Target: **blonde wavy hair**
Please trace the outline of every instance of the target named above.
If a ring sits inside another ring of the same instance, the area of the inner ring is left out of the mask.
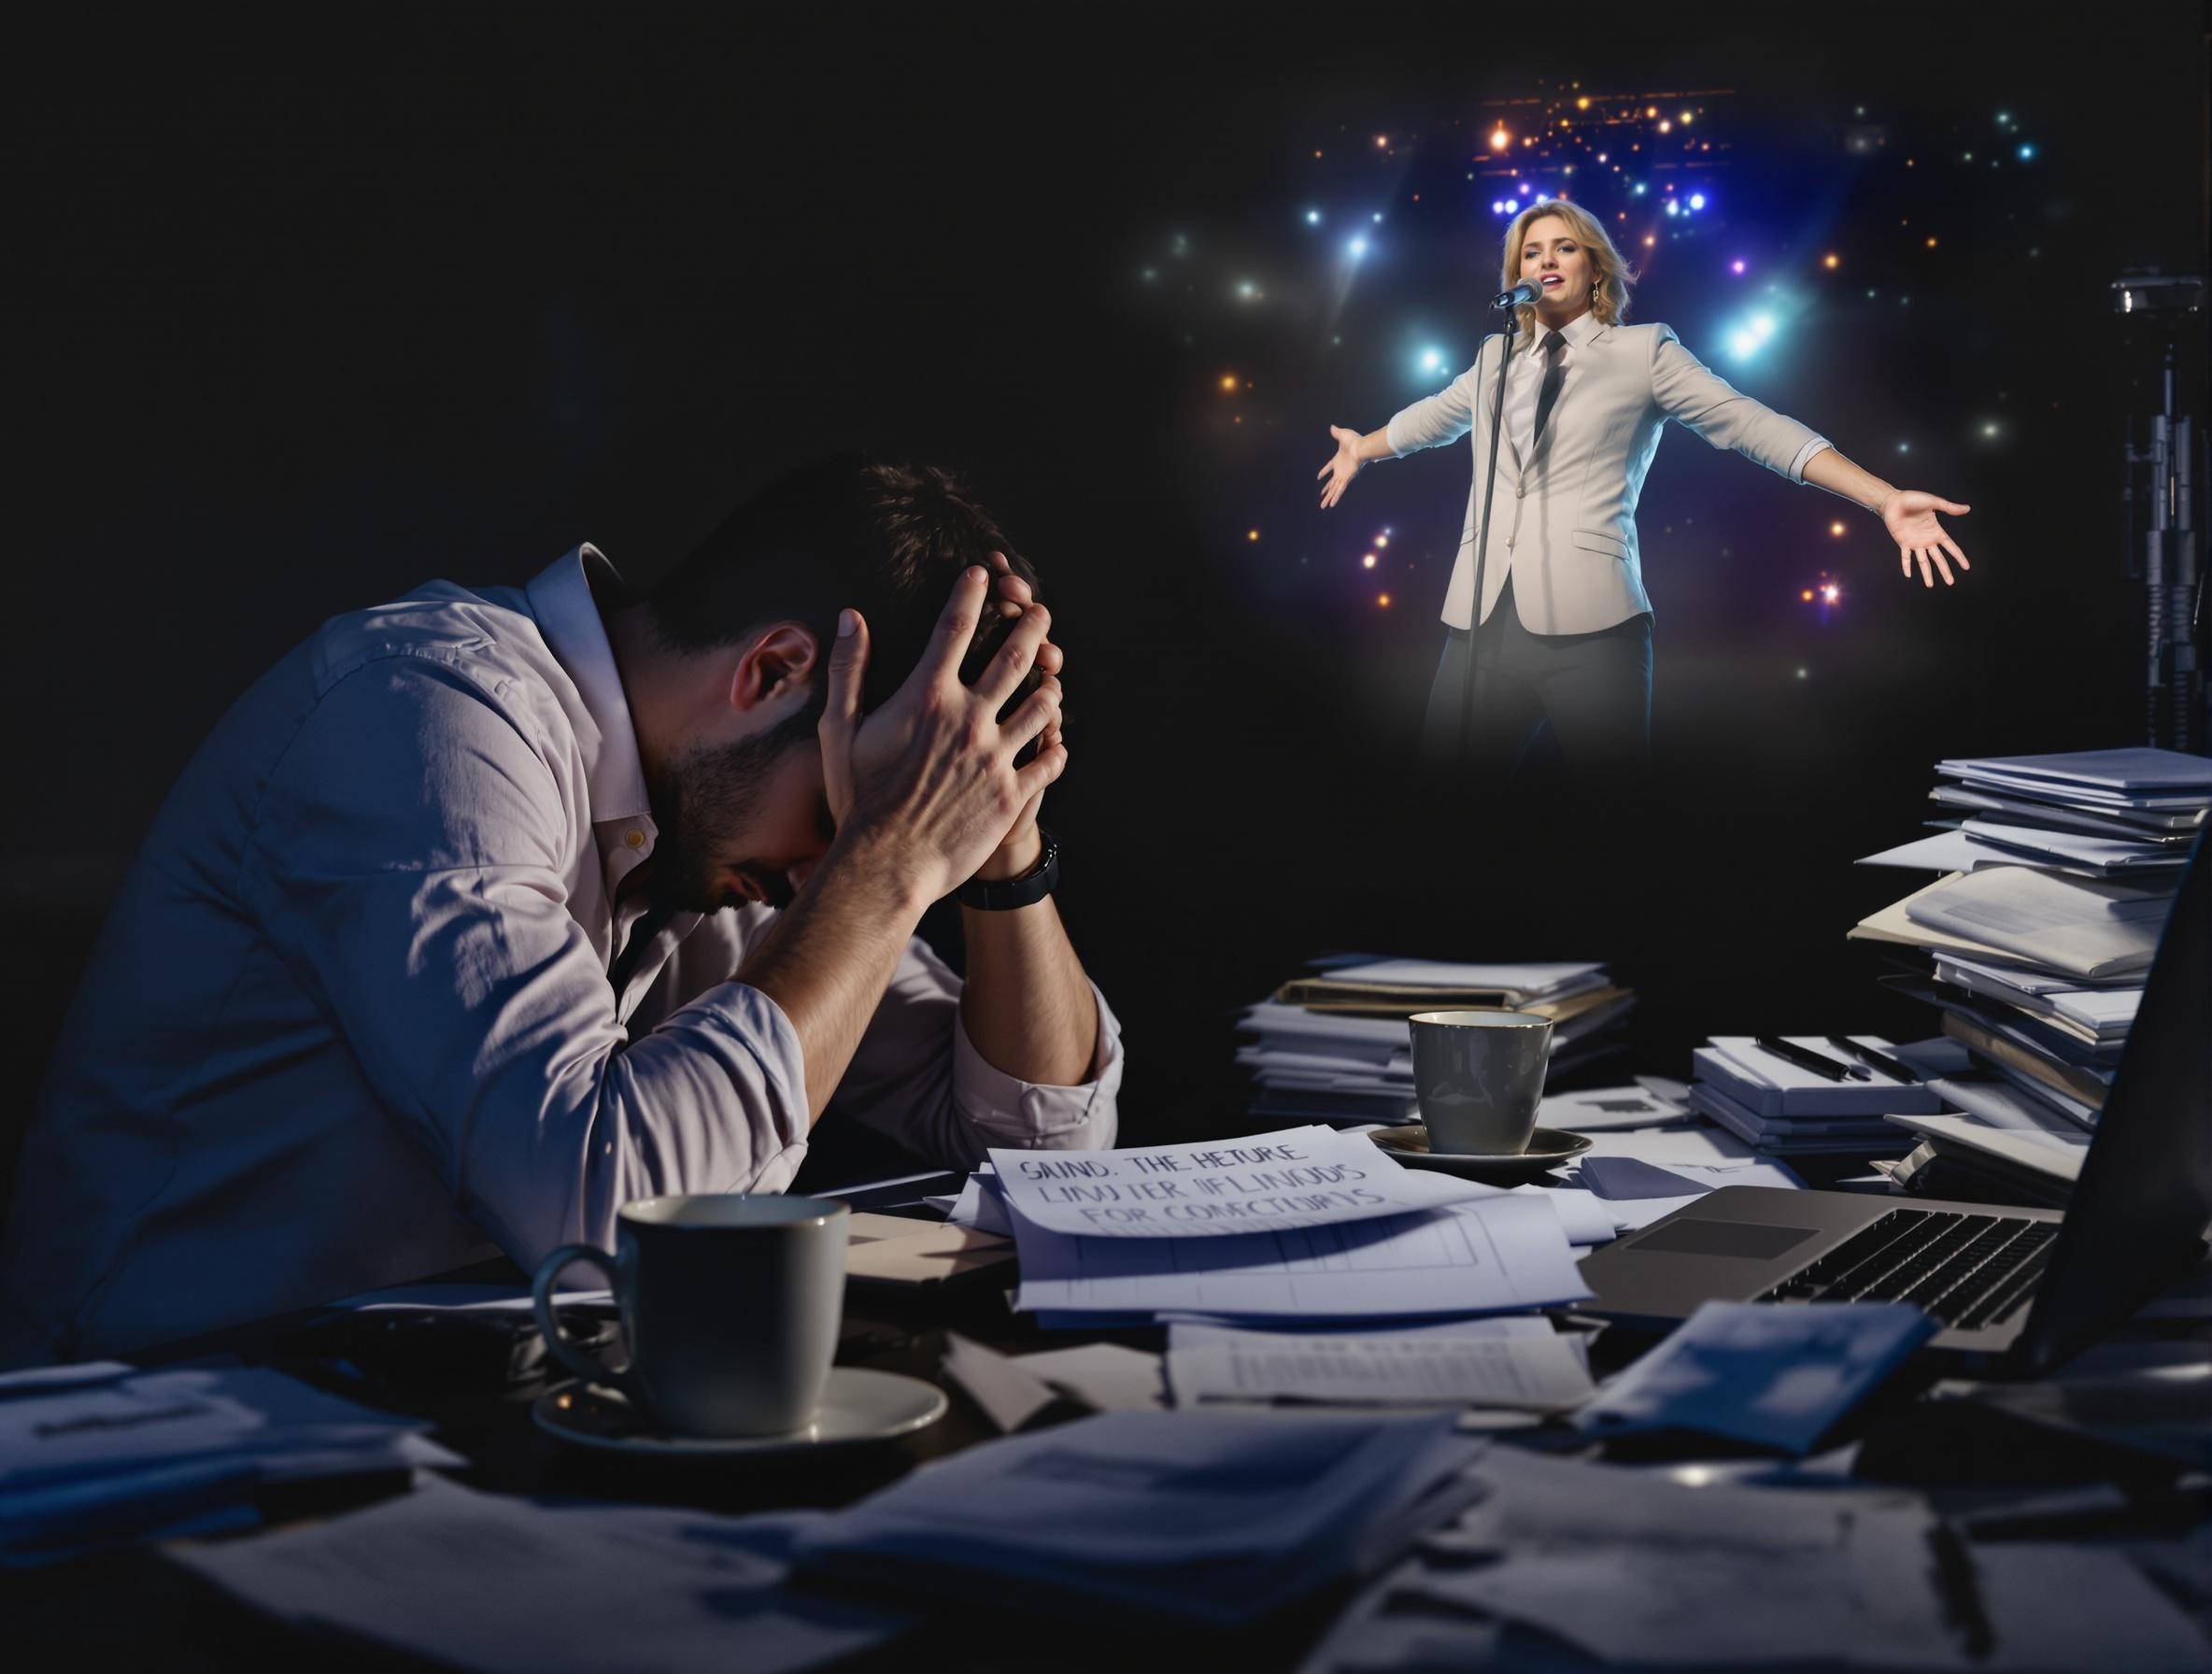
[[[1538,220],[1553,217],[1565,222],[1592,262],[1595,274],[1596,293],[1592,302],[1592,313],[1608,326],[1622,324],[1628,316],[1631,286],[1636,277],[1600,222],[1577,206],[1564,200],[1539,199],[1517,215],[1507,234],[1502,253],[1500,291],[1510,290],[1521,280],[1520,259],[1529,226]],[[1537,311],[1533,305],[1514,309],[1520,332],[1514,351],[1523,352],[1534,343]]]

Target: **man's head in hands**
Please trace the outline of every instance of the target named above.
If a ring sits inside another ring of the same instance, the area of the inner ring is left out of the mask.
[[[1036,574],[956,480],[940,470],[878,464],[844,455],[797,469],[746,501],[652,589],[606,611],[644,763],[658,837],[651,855],[653,896],[678,908],[702,911],[755,901],[783,905],[834,839],[837,820],[818,733],[830,692],[830,666],[842,611],[859,612],[867,648],[858,684],[863,716],[889,702],[930,647],[957,576],[980,565],[993,577],[959,659],[960,678],[971,687],[985,673],[1032,600]],[[1058,651],[1030,652],[1009,711],[1057,670]]]

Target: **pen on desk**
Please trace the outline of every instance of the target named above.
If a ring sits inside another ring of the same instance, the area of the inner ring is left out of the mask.
[[[1822,1055],[1796,1045],[1778,1036],[1754,1035],[1754,1044],[1765,1052],[1833,1081],[1859,1078],[1870,1079],[1865,1071],[1856,1066],[1845,1064]]]
[[[1987,1657],[1995,1645],[1995,1634],[1982,1599],[1974,1561],[1962,1533],[1950,1520],[1937,1517],[1930,1529],[1929,1537],[1936,1561],[1937,1582],[1948,1613],[1964,1634],[1966,1656],[1978,1661]]]
[[[1890,1056],[1861,1045],[1849,1038],[1838,1035],[1830,1035],[1824,1038],[1832,1044],[1894,1079],[1908,1084],[1918,1084],[1921,1078],[1908,1066]]]

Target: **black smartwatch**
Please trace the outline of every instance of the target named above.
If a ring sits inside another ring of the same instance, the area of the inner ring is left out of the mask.
[[[983,911],[1007,911],[1032,905],[1054,891],[1059,877],[1059,846],[1054,834],[1042,827],[1037,828],[1043,847],[1040,859],[1029,871],[1014,878],[993,881],[971,879],[956,891],[960,905]]]

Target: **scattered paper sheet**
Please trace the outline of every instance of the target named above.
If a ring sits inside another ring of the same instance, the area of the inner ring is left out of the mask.
[[[1708,1301],[1662,1342],[1608,1382],[1576,1421],[1594,1431],[1683,1430],[1735,1439],[1796,1454],[1807,1453],[1822,1435],[1941,1326],[1919,1309],[1904,1302],[1811,1303],[1788,1306]]]
[[[943,1369],[1000,1432],[1014,1432],[1062,1398],[1058,1391],[1038,1374],[1024,1369],[1013,1358],[958,1334],[948,1332]]]
[[[1281,1400],[1394,1405],[1472,1405],[1553,1412],[1571,1409],[1595,1393],[1589,1371],[1570,1339],[1557,1334],[1478,1335],[1451,1329],[1331,1334],[1287,1333],[1180,1324],[1170,1327],[1167,1369],[1177,1405]]]
[[[1520,1194],[1499,1195],[1421,1215],[1227,1240],[1089,1239],[1023,1230],[1019,1308],[1062,1314],[1183,1312],[1233,1318],[1299,1316],[1317,1320],[1461,1314],[1549,1306],[1589,1297],[1557,1213],[1548,1205]]]
[[[1317,1126],[1218,1142],[1105,1152],[994,1150],[990,1154],[1011,1212],[1022,1222],[1060,1235],[1145,1239],[1237,1236],[1258,1231],[1324,1227],[1368,1220],[1492,1196],[1497,1188],[1430,1171],[1404,1169],[1378,1152],[1370,1142]]]
[[[1544,1095],[1539,1104],[1537,1121],[1539,1127],[1585,1134],[1665,1127],[1689,1122],[1691,1114],[1681,1103],[1663,1099],[1645,1087],[1632,1085]]]
[[[845,1268],[850,1276],[909,1284],[936,1282],[1013,1260],[1015,1249],[1008,1238],[954,1225],[860,1212],[851,1216]]]
[[[1495,1444],[1469,1472],[1491,1491],[1431,1546],[1459,1561],[1407,1565],[1388,1578],[1397,1588],[1530,1626],[1601,1659],[1643,1667],[1720,1668],[1729,1667],[1967,1667],[1964,1639],[1951,1624],[1937,1582],[1931,1515],[1912,1496],[1898,1492],[1684,1485],[1664,1472],[1564,1461]],[[1496,1561],[1469,1566],[1475,1554],[1496,1554]]]
[[[1016,1364],[1099,1412],[1154,1411],[1169,1405],[1161,1355],[1113,1343],[1091,1343],[1070,1348],[1034,1352],[1016,1357]]]
[[[910,1624],[904,1615],[787,1589],[788,1543],[824,1514],[794,1511],[744,1519],[598,1501],[563,1504],[482,1494],[432,1478],[412,1494],[354,1514],[225,1544],[172,1550],[172,1558],[275,1617],[328,1625],[445,1664],[493,1674],[598,1674],[615,1665],[681,1674],[690,1670],[776,1674],[842,1658],[888,1639]]]
[[[256,1484],[276,1480],[406,1470],[419,1465],[463,1462],[422,1435],[428,1421],[371,1411],[264,1368],[220,1366],[116,1374],[103,1364],[43,1369],[11,1383],[0,1402],[0,1565],[30,1564],[177,1526],[242,1502]]]
[[[921,1470],[809,1528],[794,1547],[802,1572],[817,1567],[844,1580],[996,1600],[1015,1593],[1035,1611],[1105,1602],[1127,1610],[1231,1625],[1258,1618],[1344,1575],[1367,1572],[1467,1503],[1465,1468],[1483,1444],[1453,1433],[1453,1414],[1298,1413],[1224,1410],[1190,1412],[1126,1412],[1100,1415],[969,1450]]]
[[[1618,1230],[1609,1206],[1589,1191],[1570,1186],[1547,1186],[1531,1183],[1511,1189],[1514,1193],[1536,1197],[1548,1203],[1558,1216],[1570,1244],[1587,1246],[1611,1241]]]

